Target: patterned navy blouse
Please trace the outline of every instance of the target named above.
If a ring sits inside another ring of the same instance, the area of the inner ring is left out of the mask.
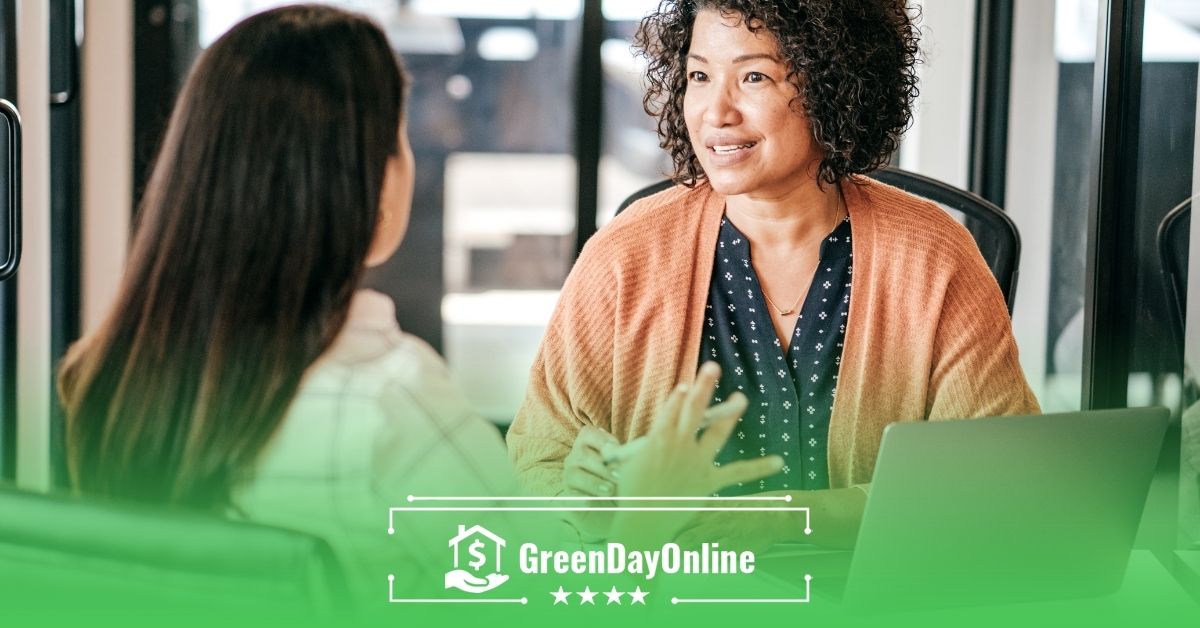
[[[776,454],[784,459],[783,471],[767,479],[726,488],[721,494],[734,495],[777,490],[810,490],[828,488],[828,428],[838,376],[850,300],[852,268],[851,226],[849,216],[821,243],[820,262],[800,312],[790,346],[784,348],[778,339],[751,260],[749,241],[725,218],[720,228],[701,344],[700,362],[717,361],[723,370],[713,401],[718,403],[736,391],[744,392],[750,403],[715,464]]]

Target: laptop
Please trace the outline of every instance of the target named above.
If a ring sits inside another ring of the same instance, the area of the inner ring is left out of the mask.
[[[838,599],[847,607],[887,610],[983,605],[1096,596],[1114,592],[1122,582],[1164,436],[1169,413],[1164,407],[951,421],[895,423],[886,428],[854,553],[842,553],[843,573],[831,556],[804,550],[763,557],[793,574],[813,562],[813,595]]]

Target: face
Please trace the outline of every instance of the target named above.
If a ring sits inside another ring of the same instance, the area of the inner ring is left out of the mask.
[[[764,30],[753,33],[736,16],[724,17],[716,10],[704,10],[696,16],[686,67],[688,81],[683,103],[684,115],[693,148],[713,188],[722,194],[779,197],[815,179],[818,166],[824,154],[814,140],[810,122],[794,101],[798,89],[787,79],[788,67],[780,56],[776,38]]]
[[[389,158],[385,168],[385,173],[379,203],[379,221],[365,262],[368,267],[378,266],[388,260],[394,253],[403,239],[409,220],[415,175],[415,165],[411,147],[408,140],[405,121],[400,121],[397,154]]]

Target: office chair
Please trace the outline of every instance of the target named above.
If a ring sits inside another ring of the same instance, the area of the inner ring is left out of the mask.
[[[11,609],[15,600],[33,610],[61,610],[65,600],[73,601],[72,611],[98,606],[111,609],[154,608],[193,610],[276,609],[299,617],[330,616],[347,609],[348,593],[331,551],[324,541],[299,532],[194,513],[170,512],[144,507],[38,494],[0,487],[0,596]]]
[[[1019,272],[1020,238],[1016,225],[1001,208],[977,195],[922,175],[894,168],[884,168],[868,175],[879,181],[932,201],[962,214],[964,225],[972,235],[1000,288],[1011,314],[1014,303]],[[672,187],[674,182],[667,180],[653,184],[633,193],[617,209],[618,214],[636,201]]]
[[[1157,238],[1161,267],[1168,299],[1172,326],[1179,346],[1183,346],[1186,302],[1186,292],[1188,277],[1191,199],[1189,198],[1170,210],[1159,224]]]
[[[1191,197],[1170,210],[1160,223],[1157,238],[1161,267],[1167,296],[1170,320],[1174,341],[1173,345],[1179,349],[1181,360],[1186,339],[1185,332],[1189,253]],[[1195,365],[1185,364],[1183,371],[1183,403],[1185,408],[1200,397],[1200,390],[1195,379]]]

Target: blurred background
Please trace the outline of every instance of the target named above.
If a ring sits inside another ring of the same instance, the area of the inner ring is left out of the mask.
[[[1165,220],[1197,191],[1197,78],[1200,71],[1200,2],[1193,0],[918,0],[924,57],[916,117],[893,164],[976,193],[1002,207],[1021,230],[1022,257],[1012,319],[1025,372],[1046,411],[1166,404],[1177,418],[1160,466],[1175,478],[1153,489],[1173,515],[1143,531],[1166,545],[1200,543],[1200,511],[1194,479],[1180,482],[1181,413],[1195,398],[1184,371],[1185,351],[1200,362],[1200,272],[1186,250],[1200,239],[1186,224],[1164,235]],[[346,0],[332,3],[370,14],[383,25],[414,80],[407,124],[418,166],[411,230],[397,257],[371,275],[369,283],[395,298],[400,325],[438,348],[477,411],[501,427],[511,421],[521,401],[531,363],[561,285],[584,241],[611,218],[623,198],[667,173],[668,163],[642,105],[641,64],[629,46],[640,19],[659,3],[655,0]],[[19,275],[0,286],[0,475],[35,488],[61,483],[61,420],[48,377],[67,345],[98,321],[117,285],[134,210],[173,100],[197,54],[235,23],[251,13],[286,3],[272,0],[0,0],[0,96],[15,102],[23,115],[24,258]],[[1181,261],[1182,278],[1165,273],[1170,255]],[[1175,526],[1175,509],[1197,523]]]

